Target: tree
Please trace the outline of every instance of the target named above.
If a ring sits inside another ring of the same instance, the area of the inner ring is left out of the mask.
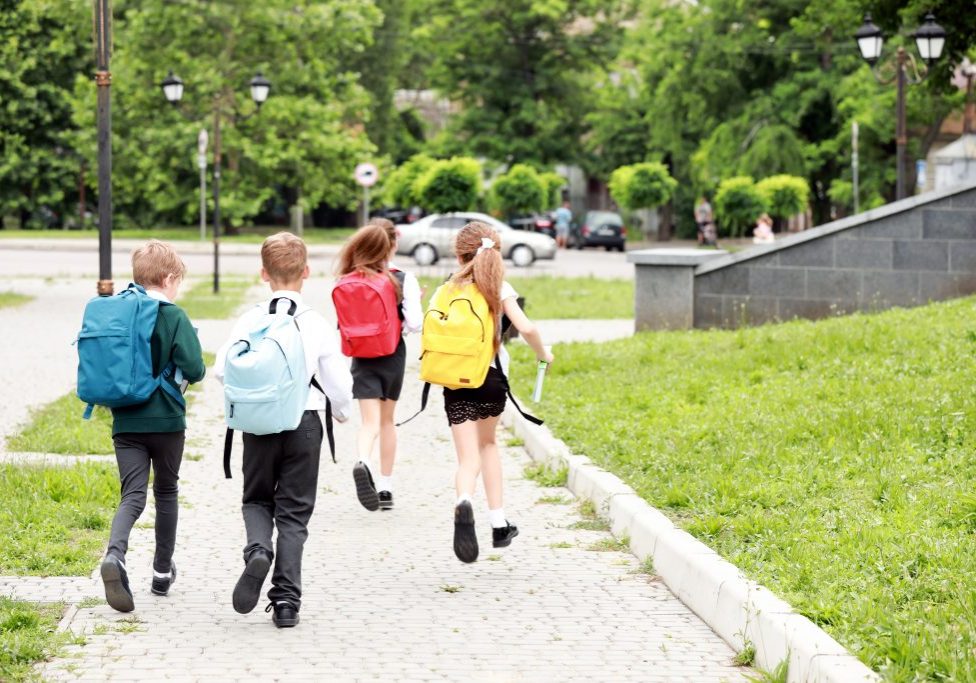
[[[740,176],[727,179],[720,184],[715,199],[715,210],[721,226],[727,230],[730,236],[735,237],[745,235],[759,217],[767,208],[763,195],[760,193],[751,177]]]
[[[436,161],[415,183],[415,191],[420,198],[422,206],[429,212],[436,213],[471,210],[476,206],[481,194],[481,167],[477,160],[467,157],[455,157],[448,160]]]
[[[779,223],[778,227],[782,228],[783,222],[788,218],[806,210],[808,205],[809,197],[809,187],[803,178],[787,175],[776,175],[762,179],[756,184],[756,188],[763,197],[768,213]]]
[[[516,164],[504,174],[496,178],[491,188],[491,197],[493,205],[504,214],[510,216],[533,213],[542,210],[546,204],[547,194],[547,186],[534,168],[525,164]]]
[[[421,204],[421,200],[416,190],[416,181],[428,171],[436,161],[425,154],[418,154],[411,157],[389,174],[382,186],[382,195],[385,201],[390,205],[401,208],[408,208]]]
[[[632,210],[657,208],[669,201],[678,183],[672,178],[664,165],[658,162],[647,162],[621,167],[615,170],[611,176],[609,184],[611,195],[621,207]]]
[[[567,179],[558,173],[550,171],[546,172],[540,174],[540,178],[545,186],[545,194],[546,198],[544,208],[550,208],[559,206],[562,200],[562,190],[567,184]]]

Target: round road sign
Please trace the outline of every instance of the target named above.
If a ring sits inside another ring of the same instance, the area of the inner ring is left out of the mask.
[[[366,162],[358,164],[355,169],[354,175],[357,183],[364,187],[371,187],[378,181],[378,170],[374,164]]]

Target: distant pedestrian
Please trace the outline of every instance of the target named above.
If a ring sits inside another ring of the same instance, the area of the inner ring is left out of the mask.
[[[703,194],[699,199],[695,207],[694,211],[697,228],[698,245],[715,246],[716,240],[713,210],[707,194]]]
[[[756,227],[753,231],[753,242],[758,244],[771,243],[775,241],[773,230],[773,222],[769,215],[764,213],[758,218]]]
[[[118,611],[129,612],[134,609],[133,594],[129,584],[125,560],[131,530],[146,506],[148,484],[152,467],[155,505],[155,548],[151,593],[164,597],[177,576],[173,561],[178,517],[178,482],[185,441],[185,402],[181,397],[180,374],[187,383],[201,381],[206,373],[200,343],[187,314],[173,303],[185,275],[185,265],[170,244],[153,239],[132,253],[133,281],[145,289],[145,295],[159,302],[155,325],[149,341],[153,375],[170,386],[160,385],[145,403],[113,409],[113,440],[121,483],[121,501],[113,519],[107,552],[100,570],[107,602]]]
[[[567,248],[568,237],[573,217],[570,207],[570,201],[564,200],[561,207],[555,211],[555,227],[557,247],[563,248]]]

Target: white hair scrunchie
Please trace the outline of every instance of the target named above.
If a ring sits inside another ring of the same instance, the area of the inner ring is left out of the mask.
[[[477,249],[476,255],[480,254],[483,251],[491,250],[495,247],[495,243],[492,239],[485,237],[481,237],[481,246]]]

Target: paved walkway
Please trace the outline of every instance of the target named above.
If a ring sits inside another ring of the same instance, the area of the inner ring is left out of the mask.
[[[243,526],[240,517],[240,442],[235,447],[233,480],[224,480],[221,470],[222,406],[220,385],[208,377],[191,413],[181,492],[182,507],[176,558],[180,576],[166,599],[150,595],[152,537],[149,512],[134,530],[128,562],[137,611],[126,616],[90,599],[69,615],[69,629],[86,635],[87,645],[69,647],[62,657],[39,668],[46,680],[377,680],[550,681],[554,680],[741,681],[749,671],[731,666],[732,651],[656,579],[640,572],[634,557],[626,552],[593,550],[594,544],[611,539],[607,532],[573,528],[580,517],[566,489],[542,489],[521,475],[528,458],[517,445],[505,446],[506,511],[522,532],[509,549],[492,550],[482,495],[475,501],[482,555],[473,566],[459,563],[452,553],[453,452],[438,391],[426,413],[401,429],[395,511],[368,513],[357,503],[352,482],[354,425],[337,426],[339,466],[323,457],[317,506],[306,547],[302,622],[296,629],[277,630],[261,607],[245,617],[234,613],[229,597],[242,565]],[[52,386],[46,390],[28,381],[47,354],[62,343],[52,333],[24,355],[0,355],[0,365],[8,376],[29,384],[24,404],[43,402],[69,390],[74,374],[40,373]],[[0,578],[0,592],[38,600],[97,598],[103,594],[95,574],[79,579]],[[51,323],[52,330],[74,334],[81,308],[64,291],[39,289],[40,299],[18,313],[24,318],[70,315],[70,323]],[[204,347],[212,350],[226,332],[227,323],[207,323],[201,329]],[[419,405],[419,382],[407,382],[402,411]],[[20,410],[3,409],[0,424],[6,427]],[[325,301],[321,284],[308,290],[312,300]],[[5,324],[12,312],[3,311],[0,318]]]

